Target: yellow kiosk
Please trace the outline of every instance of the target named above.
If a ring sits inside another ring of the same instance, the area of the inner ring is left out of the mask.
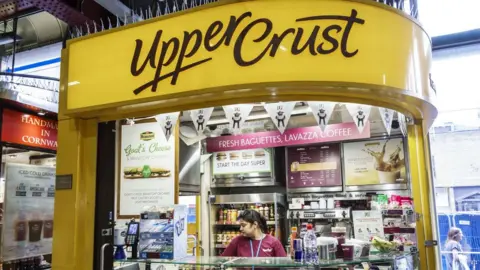
[[[429,172],[429,156],[426,134],[437,113],[434,103],[435,93],[430,75],[431,57],[431,41],[418,22],[397,10],[370,0],[296,0],[227,0],[68,41],[62,53],[57,175],[72,175],[73,183],[71,189],[57,189],[55,204],[55,224],[53,248],[53,270],[92,269],[94,253],[94,228],[96,197],[97,162],[97,131],[101,122],[168,112],[254,101],[289,101],[298,100],[352,102],[390,108],[403,113],[411,119],[408,129],[409,162],[415,210],[421,214],[417,227],[421,269],[436,269],[434,248],[426,243],[434,239],[430,209],[431,184]]]

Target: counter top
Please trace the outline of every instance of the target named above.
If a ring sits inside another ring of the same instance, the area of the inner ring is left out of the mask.
[[[183,265],[209,266],[227,268],[250,267],[271,267],[304,268],[312,265],[296,262],[287,257],[283,258],[253,258],[231,257],[204,257],[187,256],[183,258],[174,260],[156,259],[135,259],[117,260],[116,263],[129,263],[134,262],[143,263],[160,264]],[[335,260],[323,260],[314,266],[325,267],[347,265],[356,265],[363,262],[382,263],[393,265],[398,260],[405,258],[413,263],[415,255],[402,253],[396,253],[390,254],[373,255],[366,257],[350,260],[337,259]]]

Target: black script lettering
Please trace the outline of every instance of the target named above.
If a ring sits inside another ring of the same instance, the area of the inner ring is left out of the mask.
[[[293,56],[304,53],[307,49],[312,56],[331,54],[340,49],[343,56],[349,58],[354,56],[358,53],[359,49],[352,50],[348,45],[350,34],[355,24],[365,25],[365,20],[358,17],[358,12],[352,8],[350,15],[322,15],[301,18],[294,20],[298,23],[310,21],[341,21],[345,23],[344,27],[337,23],[326,22],[325,26],[314,23],[309,34],[303,27],[289,28],[277,33],[273,33],[274,26],[272,21],[266,18],[258,18],[245,25],[241,23],[251,17],[252,12],[246,12],[237,17],[231,15],[227,25],[218,20],[211,23],[204,34],[199,28],[189,32],[185,31],[182,38],[172,37],[166,41],[162,41],[163,30],[157,31],[154,39],[144,59],[140,60],[144,42],[138,38],[135,42],[135,48],[130,68],[133,76],[140,76],[148,65],[156,71],[153,79],[140,86],[132,92],[136,95],[149,88],[155,93],[160,82],[169,78],[171,79],[170,84],[175,86],[181,73],[211,60],[211,57],[199,60],[195,59],[195,62],[184,65],[187,61],[201,52],[201,47],[208,52],[216,51],[221,45],[228,46],[233,43],[233,57],[237,64],[242,67],[256,64],[263,59],[268,51],[270,57],[275,57],[279,48],[284,49],[281,43],[292,42],[285,45]],[[257,43],[265,41],[266,46],[252,59],[245,59],[251,57],[250,52],[244,53],[247,36],[252,34],[253,29],[257,30],[260,26],[259,37],[255,36],[252,42]],[[170,72],[164,73],[164,67],[172,67]],[[323,41],[317,44],[320,33]],[[235,35],[236,30],[240,31],[239,36]],[[292,39],[286,37],[291,34]]]
[[[206,50],[210,52],[215,50],[223,43],[222,39],[215,44],[211,45],[212,39],[213,39],[218,35],[223,28],[223,23],[219,21],[214,21],[209,27],[206,32],[204,42],[204,46]]]
[[[189,58],[195,54],[198,50],[200,47],[202,43],[202,34],[200,30],[196,29],[190,33],[185,31],[184,33],[184,37],[178,58],[177,63],[175,70],[175,72],[172,77],[171,84],[174,85],[176,84],[179,74],[178,70],[181,70],[184,58]],[[195,42],[193,47],[188,53],[187,50],[190,42],[193,37],[195,37]]]
[[[358,53],[358,49],[353,52],[349,52],[347,48],[348,46],[348,39],[352,28],[354,23],[363,24],[365,23],[365,20],[358,18],[357,17],[358,12],[354,9],[351,10],[351,15],[347,17],[348,16],[334,15],[328,15],[314,16],[302,18],[295,20],[298,22],[317,20],[342,20],[347,22],[342,36],[341,45],[341,51],[344,56],[349,58],[354,56]]]
[[[228,46],[229,46],[235,32],[240,23],[246,18],[252,16],[252,12],[247,12],[237,17],[231,16],[225,32],[221,39],[217,43],[213,45],[210,44],[211,39],[213,39],[221,30],[223,28],[223,24],[221,22],[217,21],[211,24],[207,30],[207,34],[205,37],[204,45],[207,51],[213,51],[220,47],[222,43]],[[217,28],[218,29],[216,32],[212,32]],[[208,39],[207,37],[208,34]]]
[[[341,48],[342,54],[346,57],[351,57],[355,56],[358,52],[358,49],[352,52],[348,52],[348,44],[347,46],[349,35],[354,23],[362,24],[362,26],[365,22],[365,20],[357,18],[357,11],[354,9],[352,9],[350,18],[349,19],[345,28],[342,38],[341,44]]]
[[[157,66],[156,72],[154,78],[154,79],[160,76],[163,67],[166,66],[170,65],[176,57],[178,53],[180,42],[178,38],[175,37],[166,42],[163,42],[161,51]],[[153,83],[151,91],[155,93],[159,82],[154,82],[156,83]],[[169,50],[172,45],[173,45],[169,58],[166,59]],[[173,78],[177,73],[176,69],[173,73],[172,79],[173,81]]]
[[[230,19],[230,20],[225,33],[223,37],[222,38],[222,43],[224,40],[224,44],[227,46],[229,46],[232,39],[234,33],[241,21],[243,21],[245,18],[253,16],[251,12],[247,12],[236,18],[235,16],[231,16]]]
[[[143,41],[139,39],[136,40],[136,44],[134,53],[133,58],[131,64],[131,73],[133,76],[137,76],[141,74],[144,70],[147,64],[149,61],[152,68],[156,68],[155,60],[159,42],[162,35],[163,30],[158,30],[160,31],[157,31],[156,35],[149,52],[146,58],[140,68],[138,68],[138,63],[143,44]]]
[[[237,64],[241,66],[249,66],[254,64],[261,60],[269,49],[269,45],[255,58],[249,61],[244,60],[242,56],[242,46],[245,38],[250,30],[256,25],[261,23],[265,24],[265,30],[259,38],[252,40],[256,43],[263,41],[271,33],[273,26],[271,21],[267,19],[257,19],[245,27],[241,32],[238,38],[235,43],[234,48],[234,58]]]
[[[315,26],[310,36],[304,45],[300,48],[299,49],[299,44],[303,36],[304,30],[303,28],[298,28],[297,34],[296,35],[291,49],[291,53],[294,55],[298,55],[302,53],[308,46],[311,55],[315,56],[317,54],[315,50],[315,41],[317,36],[320,29],[320,27],[319,26]]]
[[[269,55],[272,57],[274,57],[284,38],[289,34],[295,34],[295,30],[294,28],[290,28],[286,30],[280,35],[276,34],[274,34],[269,46],[271,46],[271,50]]]
[[[330,26],[329,26],[324,30],[322,35],[325,40],[331,43],[332,47],[331,49],[325,49],[324,47],[325,43],[323,41],[317,48],[317,50],[319,54],[328,54],[332,53],[338,49],[339,44],[337,40],[329,34],[331,30],[336,30],[337,34],[338,33],[342,30],[341,26],[337,25],[332,25]]]

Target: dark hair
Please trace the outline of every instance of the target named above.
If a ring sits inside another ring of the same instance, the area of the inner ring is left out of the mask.
[[[255,210],[253,210],[247,209],[249,210],[245,210],[238,216],[237,220],[241,220],[240,219],[252,224],[255,222],[257,222],[260,228],[263,233],[268,233],[267,224],[266,220],[260,213]]]

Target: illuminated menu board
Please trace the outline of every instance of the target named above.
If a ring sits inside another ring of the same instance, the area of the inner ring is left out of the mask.
[[[290,189],[301,188],[324,187],[342,186],[340,144],[326,144],[322,145],[314,145],[293,147],[287,148],[287,187]]]

